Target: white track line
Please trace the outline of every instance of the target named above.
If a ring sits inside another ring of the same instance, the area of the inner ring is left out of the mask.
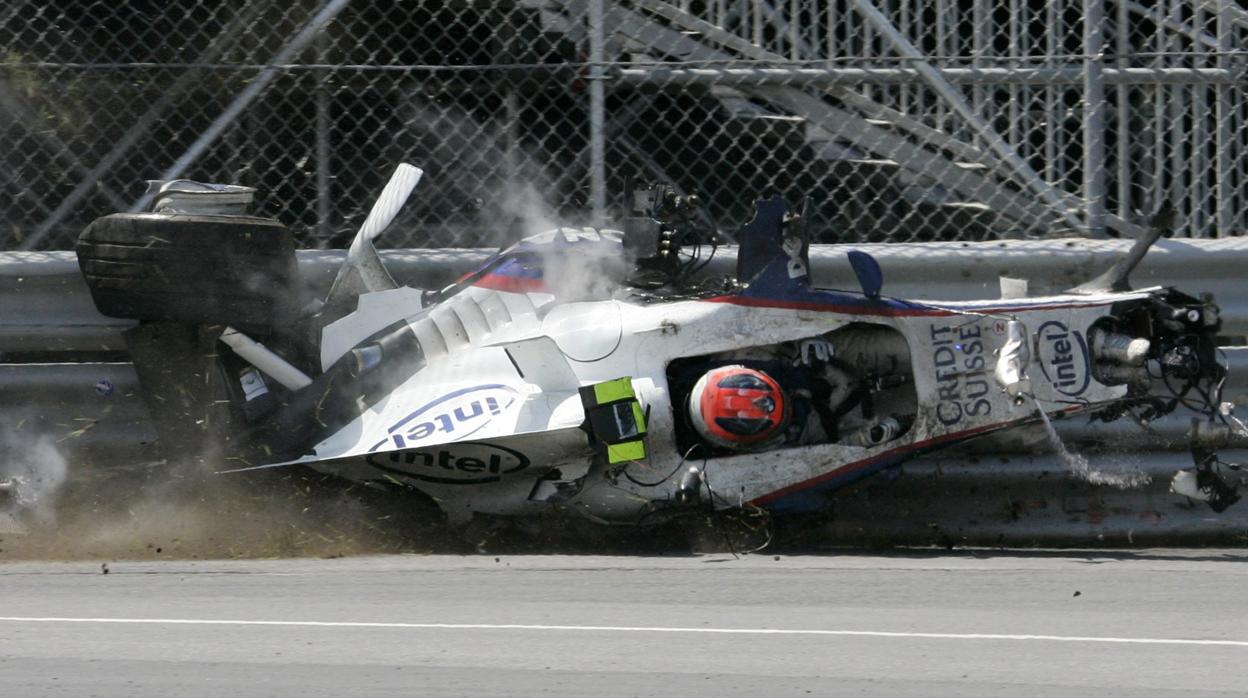
[[[380,629],[511,630],[629,633],[689,633],[698,634],[831,636],[961,640],[991,640],[1093,643],[1248,647],[1248,641],[1233,640],[1043,635],[1023,634],[944,633],[811,629],[727,628],[681,627],[552,625],[532,624],[477,624],[323,621],[290,621],[207,619],[27,617],[0,617],[0,623],[61,623],[190,625],[357,628]]]

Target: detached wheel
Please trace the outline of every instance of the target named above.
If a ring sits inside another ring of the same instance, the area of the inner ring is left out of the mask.
[[[108,215],[89,224],[75,246],[79,263],[98,311],[112,317],[141,320],[169,320],[197,324],[226,324],[254,328],[269,328],[288,323],[298,305],[297,267],[292,234],[280,222],[257,217],[148,213]]]

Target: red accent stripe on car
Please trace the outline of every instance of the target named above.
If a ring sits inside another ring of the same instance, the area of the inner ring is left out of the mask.
[[[473,282],[473,286],[499,291],[517,293],[540,292],[550,292],[544,280],[540,278],[535,278],[508,276],[496,274],[486,274]]]

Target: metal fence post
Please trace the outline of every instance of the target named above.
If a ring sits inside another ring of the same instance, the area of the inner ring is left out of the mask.
[[[1116,140],[1115,147],[1116,161],[1117,215],[1128,220],[1132,214],[1132,193],[1131,188],[1134,172],[1130,146],[1133,119],[1132,108],[1130,104],[1130,86],[1120,84],[1115,87],[1115,106],[1114,121],[1116,128]],[[1130,67],[1128,57],[1131,52],[1131,38],[1129,32],[1120,29],[1129,26],[1130,16],[1126,3],[1118,2],[1116,14],[1116,24],[1118,28],[1115,39],[1116,64],[1119,69]]]
[[[330,185],[332,180],[330,132],[332,127],[330,109],[330,95],[328,86],[329,74],[325,73],[317,77],[316,100],[316,177],[317,199],[317,236],[322,244],[327,243],[332,234]],[[329,54],[326,34],[319,34],[316,40],[318,61],[324,64],[328,62]]]
[[[1218,85],[1216,89],[1216,200],[1216,221],[1215,236],[1225,236],[1230,234],[1235,223],[1235,210],[1233,200],[1233,167],[1236,159],[1231,151],[1234,145],[1231,119],[1234,113],[1232,86]],[[1230,69],[1230,54],[1234,33],[1233,18],[1230,13],[1231,8],[1225,3],[1219,3],[1216,19],[1217,43],[1217,68]]]
[[[589,0],[588,13],[590,56],[589,84],[590,110],[589,121],[591,202],[592,222],[595,227],[601,227],[605,220],[606,194],[605,159],[605,93],[603,61],[605,57],[604,0]]]
[[[1088,234],[1094,237],[1105,237],[1105,106],[1103,65],[1103,37],[1104,15],[1103,0],[1084,0],[1084,66],[1085,70],[1083,115],[1084,159],[1083,185],[1086,210],[1086,225]]]

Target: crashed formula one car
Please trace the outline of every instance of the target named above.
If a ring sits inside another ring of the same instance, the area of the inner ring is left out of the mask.
[[[480,515],[519,517],[564,514],[612,524],[650,524],[709,508],[805,511],[828,508],[830,492],[938,448],[1017,425],[1072,415],[1150,420],[1184,405],[1200,414],[1192,435],[1193,468],[1177,472],[1173,490],[1221,510],[1238,499],[1239,469],[1219,461],[1215,450],[1235,420],[1219,397],[1226,372],[1217,357],[1218,308],[1212,301],[1165,288],[1130,290],[1127,275],[1161,233],[1161,223],[1102,277],[1059,296],[937,304],[882,296],[882,273],[873,258],[856,251],[848,255],[862,288],[854,292],[813,287],[800,220],[779,197],[760,201],[754,218],[740,231],[735,279],[699,280],[701,246],[712,242],[692,229],[689,200],[661,194],[649,204],[649,235],[564,228],[524,239],[444,289],[427,290],[395,285],[372,245],[418,182],[420,170],[401,165],[352,244],[327,298],[304,298],[289,232],[273,221],[232,214],[161,213],[118,214],[95,221],[79,239],[78,257],[98,308],[106,314],[142,320],[126,339],[162,439],[174,452],[208,454],[223,472],[301,466],[346,480],[412,492],[413,502],[434,503],[452,524]],[[175,184],[172,193],[189,202],[201,192]]]

